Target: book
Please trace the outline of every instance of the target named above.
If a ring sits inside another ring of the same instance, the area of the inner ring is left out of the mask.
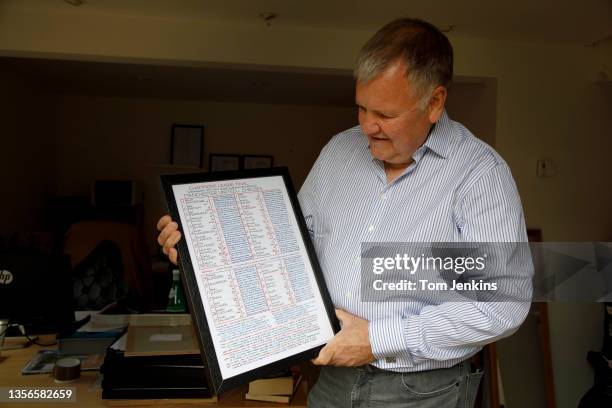
[[[292,395],[286,396],[288,395],[260,395],[256,394],[246,393],[244,398],[248,400],[261,401],[269,402],[290,403]]]
[[[289,403],[291,400],[302,380],[302,375],[297,375],[295,376],[288,376],[255,380],[250,382],[248,391],[245,395],[245,399],[259,401],[272,402]]]
[[[293,376],[285,376],[281,377],[260,379],[249,382],[248,393],[258,395],[288,395],[292,394],[294,386],[294,380]]]

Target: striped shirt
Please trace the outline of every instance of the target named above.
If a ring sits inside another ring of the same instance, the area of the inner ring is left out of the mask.
[[[360,297],[361,242],[527,242],[523,211],[515,184],[507,164],[492,148],[472,135],[463,125],[449,119],[445,111],[424,143],[413,155],[413,161],[398,178],[388,183],[382,162],[371,156],[367,138],[358,126],[336,135],[322,150],[299,193],[300,202],[334,306],[369,321],[369,337],[377,368],[404,372],[449,367],[475,354],[483,345],[509,335],[522,323],[530,307],[529,302],[449,302],[438,304],[426,304],[422,302],[363,302]],[[522,276],[513,282],[530,296],[533,267],[529,256],[519,259]]]

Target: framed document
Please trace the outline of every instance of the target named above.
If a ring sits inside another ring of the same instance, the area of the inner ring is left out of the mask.
[[[269,168],[273,166],[273,156],[269,155],[243,155],[242,158],[242,169]]]
[[[332,304],[287,169],[276,168],[238,171],[160,176],[171,216],[178,224],[183,236],[177,246],[182,277],[202,353],[207,363],[211,387],[218,393],[301,361],[316,357],[321,347],[327,343],[339,329]]]
[[[209,172],[236,170],[240,170],[240,163],[241,159],[240,155],[222,154],[209,154]]]
[[[171,147],[171,157],[170,164],[175,165],[202,167],[203,159],[204,127],[199,125],[172,124]]]

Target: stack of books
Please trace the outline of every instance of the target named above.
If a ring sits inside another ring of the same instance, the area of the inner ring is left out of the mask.
[[[245,395],[245,399],[250,400],[273,402],[289,403],[302,379],[302,375],[297,374],[278,377],[261,379],[250,381],[248,391]]]

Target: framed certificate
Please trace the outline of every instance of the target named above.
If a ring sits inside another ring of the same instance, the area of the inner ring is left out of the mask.
[[[211,387],[218,393],[301,361],[316,357],[319,351],[340,329],[288,172],[285,168],[160,176],[171,216],[178,224],[183,236],[178,244],[179,264],[201,351],[207,363]]]

